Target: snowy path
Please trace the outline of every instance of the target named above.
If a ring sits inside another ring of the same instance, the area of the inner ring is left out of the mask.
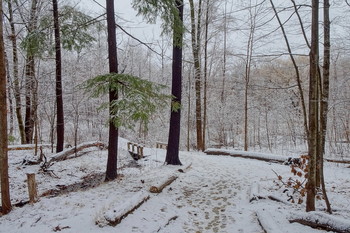
[[[186,174],[180,175],[179,179],[162,193],[153,198],[142,206],[137,212],[127,218],[119,225],[115,228],[123,232],[218,232],[263,232],[253,211],[246,208],[249,204],[248,191],[252,182],[257,178],[253,171],[259,169],[270,169],[269,164],[262,162],[251,161],[243,159],[234,159],[226,157],[197,155],[191,158],[194,165]],[[151,221],[159,223],[156,229],[147,229]],[[242,167],[248,167],[242,175]],[[175,220],[170,221],[167,226],[168,220],[176,216]],[[160,206],[159,210],[155,209],[154,206]],[[134,225],[138,225],[138,227],[129,227]]]
[[[43,233],[60,231],[64,233],[100,233],[129,232],[146,233],[160,232],[165,233],[237,233],[257,233],[264,232],[258,220],[257,213],[272,230],[268,232],[323,232],[297,224],[289,224],[286,218],[291,210],[290,206],[269,200],[260,200],[249,203],[249,191],[253,183],[259,183],[261,188],[261,195],[275,193],[281,196],[281,190],[276,191],[273,182],[277,178],[272,169],[285,177],[290,175],[289,167],[283,165],[254,160],[221,156],[211,156],[200,153],[190,153],[182,152],[180,157],[183,164],[182,169],[192,163],[191,168],[185,173],[177,172],[178,166],[163,166],[165,151],[152,149],[145,153],[153,155],[139,162],[142,166],[129,167],[120,171],[121,178],[115,181],[103,184],[95,188],[84,191],[71,192],[54,198],[43,198],[33,206],[27,205],[22,208],[16,208],[10,214],[0,218],[0,232],[17,233]],[[94,223],[103,216],[106,211],[116,211],[130,201],[133,196],[141,191],[148,193],[149,188],[175,174],[179,177],[159,194],[149,194],[151,198],[115,227],[109,226],[100,227]],[[62,162],[56,165],[57,173],[61,172],[61,179],[55,179],[48,177],[38,183],[54,182],[47,187],[58,185],[67,184],[72,175],[64,175],[63,172],[71,174],[74,169],[86,170],[90,172],[98,170],[102,171],[105,164],[104,153],[99,153]],[[328,172],[332,172],[333,181],[341,191],[349,188],[348,178],[350,174],[349,169],[336,167],[336,170],[330,167]],[[349,198],[345,195],[343,199],[337,198],[339,207],[349,204]],[[125,161],[131,161],[128,154]],[[300,207],[294,206],[294,210]]]

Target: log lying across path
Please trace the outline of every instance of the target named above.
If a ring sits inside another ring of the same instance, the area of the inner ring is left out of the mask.
[[[170,177],[159,185],[160,186],[151,186],[150,188],[150,192],[153,193],[161,193],[163,189],[169,185],[173,182],[179,177],[176,176],[172,176]]]
[[[125,218],[130,214],[132,213],[151,197],[145,192],[138,192],[126,201],[122,203],[123,204],[118,203],[114,206],[109,207],[109,209],[103,213],[102,219],[100,215],[99,217],[96,221],[96,225],[103,227],[107,225],[114,226],[118,224]]]

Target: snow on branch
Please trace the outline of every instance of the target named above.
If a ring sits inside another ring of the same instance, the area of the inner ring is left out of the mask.
[[[137,209],[150,198],[149,194],[146,192],[140,191],[142,192],[138,192],[130,198],[122,203],[114,203],[110,206],[108,210],[103,212],[102,216],[98,216],[98,217],[95,223],[101,227],[103,227],[107,225],[114,226],[118,224],[125,218],[130,214],[134,212]]]
[[[59,161],[67,159],[69,156],[74,154],[87,148],[92,147],[97,147],[101,148],[105,147],[105,144],[101,142],[95,141],[97,142],[88,142],[80,144],[76,147],[69,148],[62,151],[50,157],[50,159],[48,163],[50,164],[55,161]]]
[[[300,213],[293,213],[290,217],[289,222],[292,223],[298,223],[309,226],[313,228],[321,228],[328,231],[332,231],[340,233],[350,233],[350,220],[340,218],[333,215],[325,214],[327,213],[312,211],[314,212]]]

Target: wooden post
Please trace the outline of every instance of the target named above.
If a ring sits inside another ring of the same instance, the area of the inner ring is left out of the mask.
[[[143,146],[137,146],[137,153],[139,157],[139,159],[143,158]]]
[[[37,188],[35,178],[35,174],[33,173],[28,174],[27,172],[27,179],[29,195],[29,203],[32,204],[36,202],[37,202],[38,198],[37,192]]]

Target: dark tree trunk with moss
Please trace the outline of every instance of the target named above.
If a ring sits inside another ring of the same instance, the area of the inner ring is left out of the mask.
[[[7,112],[6,89],[6,79],[5,60],[5,56],[3,34],[3,21],[1,16],[0,21],[0,167],[1,189],[1,194],[2,214],[7,214],[11,209],[11,205],[9,187],[8,164],[8,155],[7,150],[8,145],[7,124]],[[2,14],[3,10],[2,5],[2,0],[0,0],[0,13]]]
[[[64,122],[63,101],[62,90],[61,59],[60,33],[58,17],[58,7],[57,0],[53,0],[53,4],[54,26],[55,40],[56,62],[56,87],[57,121],[57,143],[56,152],[60,152],[63,150],[64,144]]]
[[[117,47],[116,40],[116,31],[114,9],[114,0],[106,0],[107,18],[108,40],[109,65],[110,69],[110,73],[118,73]],[[107,167],[106,172],[106,176],[105,181],[114,180],[117,176],[117,163],[118,141],[118,128],[110,120],[109,127],[109,135],[108,154]],[[110,91],[109,95],[109,99],[110,103],[114,100],[118,100],[118,93],[115,91]]]
[[[172,95],[175,97],[172,101],[170,121],[169,135],[168,140],[168,146],[165,163],[173,165],[181,165],[179,157],[180,128],[181,128],[180,122],[181,118],[181,108],[175,111],[173,110],[174,102],[181,104],[182,82],[182,42],[183,34],[182,27],[174,27],[173,38],[173,51],[172,74]],[[176,0],[176,5],[179,12],[179,17],[182,23],[183,21],[183,0]]]

